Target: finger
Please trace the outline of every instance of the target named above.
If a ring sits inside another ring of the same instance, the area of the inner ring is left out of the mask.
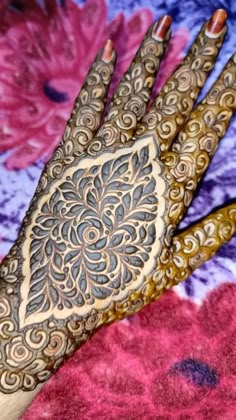
[[[187,279],[191,273],[201,266],[205,262],[213,256],[219,249],[222,245],[229,241],[236,232],[236,203],[225,207],[211,214],[200,222],[189,228],[187,230],[173,238],[173,254],[166,266],[167,279],[166,282],[172,286]]]
[[[138,128],[136,135],[141,136],[146,131],[152,130],[156,133],[161,152],[168,150],[174,139],[184,124],[191,111],[200,91],[204,84],[208,75],[213,67],[224,38],[227,29],[225,23],[227,15],[224,10],[220,9],[215,12],[210,20],[204,24],[189,52],[183,62],[168,80],[149,111]]]
[[[218,146],[220,140],[224,135],[230,123],[233,113],[236,109],[236,54],[234,54],[226,65],[218,79],[202,102],[196,108],[174,144],[171,152],[167,152],[163,155],[162,160],[169,169],[170,195],[170,205],[169,214],[174,224],[178,223],[183,215],[185,210],[190,204],[192,200],[194,192]]]
[[[108,147],[115,143],[125,143],[131,139],[137,124],[146,112],[146,105],[149,100],[152,88],[155,81],[155,77],[162,57],[164,53],[165,47],[170,35],[170,30],[171,18],[168,16],[164,16],[156,23],[150,27],[138,51],[128,70],[122,79],[117,88],[112,99],[103,125],[96,135],[96,140],[90,145],[89,152],[97,150],[99,142]]]
[[[66,156],[70,156],[73,154],[80,154],[91,141],[101,122],[101,118],[104,110],[106,97],[113,72],[116,55],[113,46],[112,41],[108,40],[102,50],[98,54],[89,72],[78,96],[75,101],[71,116],[66,126],[62,142],[62,144]]]

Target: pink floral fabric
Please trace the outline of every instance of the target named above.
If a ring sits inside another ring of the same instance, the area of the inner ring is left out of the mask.
[[[69,420],[81,419],[86,420],[94,419],[105,420],[206,420],[234,420],[236,411],[236,316],[235,311],[236,285],[225,283],[209,295],[202,305],[198,307],[194,303],[180,298],[172,291],[167,292],[160,300],[150,305],[136,315],[123,322],[118,323],[100,331],[76,353],[46,385],[21,420],[42,420],[46,419]]]
[[[40,7],[35,0],[29,1],[23,0],[24,13],[20,14],[10,8],[4,10],[2,20],[2,28],[0,34],[0,67],[1,71],[0,82],[0,118],[5,120],[0,127],[0,152],[10,151],[5,163],[9,170],[16,168],[24,168],[41,158],[48,159],[59,142],[62,136],[66,121],[69,117],[75,98],[81,87],[90,66],[98,51],[108,38],[112,39],[118,54],[118,59],[112,89],[126,70],[149,26],[153,21],[153,15],[150,10],[144,8],[137,12],[127,19],[123,13],[118,14],[111,22],[107,24],[107,8],[105,0],[87,0],[84,6],[80,7],[71,0],[67,0],[65,7],[59,7],[56,1],[45,1],[45,8]],[[182,51],[188,39],[188,33],[185,29],[175,34],[166,59],[167,66],[163,65],[166,71],[161,73],[156,85],[160,87],[182,58]]]

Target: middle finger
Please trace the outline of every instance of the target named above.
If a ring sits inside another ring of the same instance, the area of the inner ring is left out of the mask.
[[[146,131],[152,131],[156,134],[161,153],[167,151],[170,147],[173,141],[185,123],[191,112],[195,101],[209,74],[213,67],[224,39],[227,28],[225,24],[227,16],[226,12],[221,9],[217,9],[209,21],[204,24],[195,41],[192,45],[182,64],[176,70],[168,80],[158,96],[150,110],[145,116],[139,125],[135,134],[138,137],[142,136]]]

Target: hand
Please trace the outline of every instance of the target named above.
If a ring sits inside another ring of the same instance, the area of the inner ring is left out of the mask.
[[[214,64],[226,32],[226,13],[219,9],[203,27],[182,64],[167,82],[147,113],[146,108],[161,58],[170,35],[170,17],[166,16],[151,26],[133,62],[117,88],[107,112],[104,123],[100,126],[105,99],[114,67],[115,53],[110,40],[98,55],[77,98],[62,141],[45,168],[15,244],[1,266],[0,301],[0,391],[9,394],[20,389],[31,390],[49,378],[67,358],[101,326],[134,313],[175,284],[187,278],[190,273],[213,255],[222,244],[230,239],[236,230],[236,204],[225,207],[179,235],[175,231],[193,197],[194,192],[226,130],[236,106],[236,54],[232,57],[204,100],[191,112],[200,90]]]

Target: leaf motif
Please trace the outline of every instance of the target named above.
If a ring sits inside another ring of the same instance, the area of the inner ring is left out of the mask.
[[[63,263],[61,255],[57,253],[55,253],[54,256],[53,261],[55,265],[58,269],[61,269],[62,267],[62,261]]]
[[[74,251],[69,251],[66,255],[64,259],[64,264],[66,264],[71,261],[76,257],[77,257],[80,252],[80,250],[76,250]]]
[[[107,229],[112,230],[113,227],[113,223],[111,219],[105,214],[102,216],[102,220],[104,224]]]
[[[60,193],[57,189],[52,195],[49,201],[50,207],[52,207],[59,199],[60,197]]]
[[[84,169],[80,169],[76,171],[73,175],[72,180],[73,178],[73,183],[76,184],[77,184],[77,183],[81,178],[84,173]]]
[[[86,201],[89,206],[97,208],[95,207],[97,206],[96,199],[93,194],[89,191],[86,198]]]
[[[86,291],[87,287],[86,275],[85,275],[84,271],[83,271],[79,279],[79,284],[80,290],[84,293]]]
[[[42,295],[37,296],[30,300],[26,307],[26,311],[30,313],[38,312],[42,308],[45,298],[45,294],[40,294]]]
[[[117,196],[113,195],[109,195],[107,198],[106,196],[102,202],[102,206],[104,206],[104,207],[108,204],[116,204],[120,202],[120,200]]]
[[[128,163],[124,163],[118,167],[114,173],[112,177],[112,179],[117,178],[115,177],[119,177],[128,171]]]
[[[116,234],[112,237],[111,244],[114,247],[120,245],[123,240],[123,234]]]
[[[71,273],[74,280],[77,280],[79,277],[80,269],[80,265],[78,261],[77,261],[72,265],[71,269]]]
[[[78,189],[81,195],[83,196],[83,192],[88,183],[90,182],[91,178],[87,177],[86,178],[82,178],[79,183]]]
[[[158,172],[154,167],[149,153],[150,141],[144,145],[137,142],[128,153],[121,149],[117,150],[114,158],[111,152],[106,160],[101,156],[81,160],[82,168],[71,174],[71,166],[69,172],[65,171],[64,181],[55,181],[54,191],[48,204],[43,202],[36,218],[36,224],[31,232],[30,253],[31,274],[28,299],[25,305],[26,314],[25,319],[35,313],[39,313],[42,318],[49,313],[57,317],[63,317],[63,307],[71,310],[71,314],[76,313],[76,308],[85,305],[89,310],[99,300],[102,309],[102,300],[112,296],[119,296],[120,290],[137,280],[156,243],[156,232],[157,208],[159,198],[157,188]]]
[[[115,217],[118,222],[121,222],[123,220],[125,213],[124,206],[121,204],[116,208],[115,213]]]
[[[143,221],[147,221],[146,222],[154,220],[157,217],[155,216],[157,215],[153,214],[143,211],[139,211],[141,212],[137,212],[132,214],[132,218],[135,220]]]
[[[115,159],[112,165],[112,171],[115,171],[117,167],[123,166],[121,165],[123,164],[121,163],[126,162],[126,166],[127,164],[127,160],[129,160],[130,154],[125,154],[125,155],[118,157],[120,158]]]
[[[129,283],[132,279],[132,274],[130,270],[126,269],[125,271],[124,278],[124,282],[125,284]]]
[[[132,246],[130,245],[125,247],[124,248],[124,252],[128,254],[132,254],[137,253],[138,249],[136,246]]]
[[[108,240],[107,237],[103,237],[105,238],[102,238],[95,243],[96,244],[90,245],[91,250],[92,249],[97,250],[101,250],[106,245]]]
[[[129,211],[131,203],[131,198],[130,193],[127,193],[123,196],[122,201],[125,207],[127,213]]]
[[[157,204],[158,202],[158,201],[157,197],[149,195],[150,196],[145,197],[144,199],[140,201],[140,204],[141,206],[146,205]]]
[[[136,267],[143,267],[144,264],[140,257],[136,256],[131,256],[127,257],[124,257],[124,259],[128,264],[133,266]]]
[[[139,160],[138,154],[139,153],[135,152],[132,157],[131,163],[132,161],[132,166],[134,173],[138,170],[140,166],[139,163],[140,163]]]
[[[109,277],[105,275],[101,275],[97,276],[98,275],[92,275],[91,273],[91,279],[97,284],[101,284],[99,285],[105,284],[109,282]]]
[[[142,196],[143,192],[143,185],[141,185],[143,184],[139,185],[134,189],[133,196],[133,208],[137,208],[136,207],[139,201]]]
[[[155,190],[155,183],[156,185],[154,178],[151,178],[151,179],[146,185],[144,189],[144,195],[148,195],[147,194],[149,195],[152,194]]]
[[[77,201],[78,199],[78,197],[76,193],[71,191],[67,191],[69,192],[63,192],[63,198],[64,196],[65,200],[70,201]]]
[[[145,166],[148,161],[149,157],[149,151],[147,146],[145,147],[143,147],[140,152],[140,160],[142,164],[142,166]]]
[[[46,228],[50,228],[54,226],[57,222],[57,219],[49,218],[51,219],[46,219],[45,221],[41,223],[42,226]]]
[[[112,161],[110,161],[106,162],[103,166],[101,171],[101,175],[103,183],[107,183],[106,182],[110,175]]]
[[[72,227],[71,226],[70,235],[70,239],[73,245],[79,245],[79,244],[76,233],[75,229]]]
[[[48,234],[48,230],[44,229],[41,228],[41,230],[38,226],[34,226],[32,230],[33,232],[36,236],[41,238],[47,236]]]
[[[77,204],[72,206],[71,206],[68,212],[65,213],[65,216],[70,217],[72,217],[79,214],[81,210],[82,211],[84,209],[83,205]]]
[[[140,170],[139,175],[138,173],[138,178],[141,178],[151,174],[152,170],[152,165],[150,164]]]
[[[94,184],[96,188],[99,193],[99,196],[102,189],[102,183],[100,178],[99,175],[96,175],[95,179],[94,180]]]
[[[59,200],[53,207],[53,211],[55,215],[61,214],[60,213],[61,211],[65,204],[66,203],[62,200]]]
[[[101,288],[93,286],[92,287],[92,292],[94,296],[98,299],[103,299],[111,295],[112,292],[113,291],[106,288]]]
[[[113,181],[108,184],[106,188],[106,191],[116,191],[114,192],[125,191],[130,190],[132,187],[132,185],[124,182],[117,181]]]
[[[45,247],[45,252],[47,257],[50,257],[53,253],[53,243],[50,239],[46,242]]]
[[[64,183],[60,185],[60,190],[65,191],[69,191],[73,190],[74,186],[75,185],[71,182],[64,182]]]

